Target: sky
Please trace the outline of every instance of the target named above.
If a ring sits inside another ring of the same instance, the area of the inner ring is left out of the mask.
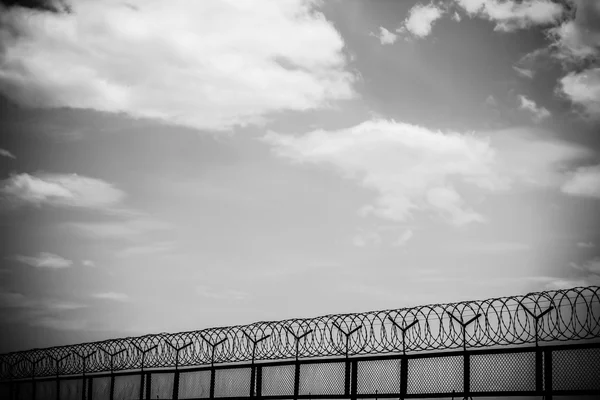
[[[600,0],[456,0],[441,2],[340,0],[214,1],[104,0],[24,1],[0,1],[0,232],[3,238],[0,254],[0,352],[165,332],[175,332],[264,321],[460,301],[600,284]]]

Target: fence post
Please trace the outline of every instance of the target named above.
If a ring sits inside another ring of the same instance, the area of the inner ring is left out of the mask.
[[[60,362],[61,362],[68,357],[72,353],[70,353],[60,358],[56,358],[50,354],[49,358],[53,360],[55,362],[56,366],[56,400],[60,400],[60,372],[59,368],[60,366]]]
[[[402,353],[400,373],[400,399],[403,400],[406,396],[407,392],[408,370],[408,360],[406,354],[406,339],[405,341],[406,332],[412,327],[418,323],[418,318],[408,325],[403,327],[396,323],[395,320],[388,316],[388,318],[392,323],[396,327],[401,330],[402,338]]]
[[[178,368],[179,366],[179,355],[180,351],[190,346],[194,342],[190,342],[178,348],[169,342],[165,342],[176,351],[176,359],[175,366],[174,379],[172,397],[173,400],[178,400],[179,384],[179,375],[180,373]]]
[[[256,389],[256,372],[254,363],[255,361],[255,353],[257,344],[261,342],[271,336],[270,334],[263,337],[257,340],[248,335],[245,331],[241,331],[253,344],[252,356],[251,367],[251,372],[250,393],[250,397],[254,397]]]
[[[460,319],[456,317],[451,313],[447,312],[451,318],[457,321],[461,327],[462,331],[463,347],[463,390],[464,395],[463,399],[467,399],[472,396],[470,396],[470,356],[466,348],[466,327],[473,322],[479,318],[482,314],[478,314],[465,323],[462,319],[462,316]]]
[[[351,364],[349,360],[349,342],[350,336],[362,328],[362,324],[349,332],[344,331],[338,324],[334,323],[332,324],[344,335],[346,340],[345,347],[345,377],[344,396],[350,396],[351,380]]]
[[[544,360],[545,366],[544,370],[545,374],[544,373],[545,380],[544,384],[545,388],[545,400],[552,400],[553,396],[553,387],[552,376],[553,372],[552,367],[552,350],[547,348],[545,349]]]
[[[119,354],[125,351],[127,349],[123,349],[114,353],[110,353],[106,350],[104,348],[100,348],[101,352],[102,351],[110,357],[110,375],[111,373],[110,389],[109,400],[113,400],[114,398],[114,388],[115,384],[114,367],[114,357]]]
[[[48,356],[43,356],[35,360],[30,359],[29,357],[25,356],[25,358],[31,365],[31,375],[32,389],[31,400],[35,400],[36,398],[36,388],[35,371],[37,364],[46,358]]]
[[[75,351],[73,353],[82,359],[83,364],[82,365],[82,400],[86,400],[86,387],[88,388],[87,395],[88,399],[91,399],[91,382],[88,383],[86,380],[86,362],[89,357],[90,357],[97,352],[95,351],[91,352],[86,355],[82,355]]]
[[[535,361],[536,369],[536,395],[543,395],[544,389],[543,375],[544,369],[543,354],[542,350],[539,346],[539,320],[551,311],[555,307],[551,306],[543,312],[537,315],[536,315],[526,307],[525,307],[520,300],[519,303],[527,313],[533,317],[535,325],[534,324],[535,334],[535,343],[536,363]]]
[[[140,382],[139,399],[142,400],[144,399],[144,391],[145,373],[144,375],[145,359],[146,353],[156,348],[157,348],[158,345],[154,345],[153,347],[145,349],[145,350],[141,348],[141,347],[134,343],[132,343],[135,348],[140,352],[142,353],[141,365],[140,378]],[[145,398],[149,399],[149,393]]]
[[[210,391],[209,396],[212,400],[214,398],[215,384],[215,377],[216,371],[214,365],[215,354],[215,350],[217,346],[223,343],[228,339],[226,338],[225,338],[221,340],[216,343],[213,343],[207,339],[204,335],[200,334],[200,335],[204,341],[205,340],[211,347],[211,366]]]
[[[300,371],[299,354],[299,347],[300,339],[304,338],[314,330],[310,329],[299,336],[294,333],[288,326],[284,328],[294,337],[295,341],[295,364],[294,387],[294,399],[297,400],[299,393]]]

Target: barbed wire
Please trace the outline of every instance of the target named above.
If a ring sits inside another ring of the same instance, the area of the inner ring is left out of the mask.
[[[600,338],[600,287],[594,286],[532,293],[524,295],[499,298],[350,314],[337,314],[305,319],[293,319],[170,334],[165,333],[107,340],[98,342],[31,350],[0,355],[0,379],[4,380],[46,376],[156,368],[180,367],[219,363],[251,361],[254,353],[255,360],[268,360],[393,353],[496,346]]]

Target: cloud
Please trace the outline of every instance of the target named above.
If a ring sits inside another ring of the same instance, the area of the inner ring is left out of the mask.
[[[123,302],[125,302],[129,300],[129,296],[125,294],[121,293],[111,292],[104,292],[102,293],[97,293],[92,295],[92,297],[97,299],[104,300]]]
[[[82,265],[86,267],[95,267],[95,263],[91,260],[82,260]]]
[[[72,266],[73,262],[58,255],[51,253],[45,252],[41,252],[36,256],[32,256],[16,255],[10,258],[21,263],[29,265],[36,268],[57,269],[67,268]]]
[[[498,242],[487,242],[475,243],[457,244],[453,244],[451,250],[461,253],[480,254],[502,254],[518,252],[529,251],[532,247],[526,243],[516,242],[504,242],[500,241]]]
[[[364,215],[371,214],[394,221],[404,222],[415,212],[433,212],[452,224],[459,226],[484,221],[484,217],[471,208],[459,192],[457,184],[469,186],[486,194],[508,190],[513,183],[541,186],[560,186],[564,178],[560,169],[565,162],[589,155],[589,150],[573,144],[551,139],[546,131],[531,129],[515,129],[492,132],[487,135],[479,134],[442,133],[418,126],[391,120],[370,120],[349,128],[337,130],[315,130],[302,135],[287,135],[270,131],[262,139],[269,144],[276,155],[297,164],[313,164],[330,166],[344,177],[356,181],[377,194],[375,202],[364,206],[360,212]]]
[[[568,63],[577,63],[597,56],[600,52],[600,4],[598,1],[582,0],[572,0],[575,6],[574,11],[574,17],[566,20],[561,24],[548,30],[549,36],[554,41],[551,47],[553,51],[553,55],[559,59]]]
[[[578,168],[570,174],[569,178],[565,181],[561,188],[562,192],[572,196],[587,197],[596,198],[600,199],[600,165],[584,167]]]
[[[343,38],[317,8],[317,0],[245,1],[188,1],[130,0],[128,4],[110,0],[98,1],[72,0],[73,12],[64,14],[29,10],[18,7],[0,10],[0,34],[3,38],[3,49],[0,55],[0,88],[5,95],[23,105],[39,107],[67,107],[126,113],[132,117],[151,118],[200,129],[228,130],[236,126],[263,123],[269,114],[285,110],[302,111],[329,106],[332,101],[350,99],[355,95],[353,88],[354,75],[346,70]]]
[[[417,4],[409,11],[409,15],[404,22],[402,27],[397,30],[400,32],[406,30],[416,37],[423,38],[427,36],[431,33],[433,23],[444,15],[445,11],[443,9],[432,4],[425,5]]]
[[[371,32],[369,36],[377,37],[382,45],[392,44],[396,41],[398,36],[395,34],[389,31],[385,28],[380,26],[380,30],[379,34],[376,34]]]
[[[521,29],[525,29],[535,26],[549,25],[558,22],[565,11],[561,5],[550,0],[525,0],[521,1],[509,0],[455,0],[456,4],[462,8],[470,17],[479,17],[496,23],[495,30],[509,32]]]
[[[595,244],[591,242],[580,242],[576,243],[576,246],[582,248],[594,248],[595,246]]]
[[[146,255],[153,255],[161,253],[165,253],[173,251],[176,247],[176,242],[159,242],[154,244],[144,245],[132,246],[118,252],[117,255],[120,257],[126,257]]]
[[[382,245],[383,239],[380,233],[376,231],[361,231],[354,235],[352,239],[352,244],[357,247],[377,246]]]
[[[519,67],[513,66],[513,68],[520,76],[531,79],[533,78],[535,74],[533,70]]]
[[[201,296],[204,297],[221,300],[245,300],[249,295],[245,292],[234,289],[229,289],[217,290],[213,288],[204,285],[200,285],[196,287],[196,293]]]
[[[485,103],[486,105],[494,107],[498,105],[497,102],[497,101],[493,95],[490,95],[486,98]]]
[[[400,247],[405,246],[408,242],[414,235],[413,231],[409,229],[407,229],[401,234],[393,244],[395,246]]]
[[[596,258],[588,260],[582,264],[580,265],[575,263],[571,263],[571,266],[576,269],[580,271],[582,271],[586,273],[600,275],[600,257],[596,257]]]
[[[550,113],[547,109],[543,107],[539,107],[534,101],[522,95],[519,95],[520,106],[518,107],[521,109],[526,110],[532,113],[534,121],[539,122],[546,118],[550,117]]]
[[[460,22],[462,19],[460,15],[456,12],[454,12],[453,16],[452,14],[452,19],[457,22]]]
[[[405,221],[414,210],[432,210],[458,225],[483,220],[466,206],[451,184],[454,178],[475,186],[492,191],[504,189],[507,183],[494,173],[495,154],[487,142],[470,135],[462,135],[455,133],[445,134],[414,125],[384,120],[373,120],[350,128],[337,131],[318,130],[296,137],[270,132],[264,138],[279,156],[298,163],[330,164],[346,177],[360,181],[364,186],[378,193],[377,203],[364,206],[362,214],[372,214],[396,221]]]
[[[0,156],[9,158],[16,159],[16,158],[10,151],[6,150],[7,149],[0,148]]]
[[[596,68],[592,68],[578,72],[572,72],[568,74],[559,81],[559,85],[557,89],[558,93],[564,96],[573,103],[583,109],[584,113],[591,117],[600,117],[600,67]]]
[[[104,208],[112,206],[120,202],[125,196],[123,192],[112,185],[101,180],[82,176],[75,174],[60,174],[40,173],[32,175],[27,173],[13,175],[0,183],[0,194],[8,204],[19,205],[27,204],[39,206],[45,204],[56,206],[91,208]]]
[[[63,225],[67,229],[95,239],[128,239],[133,240],[146,233],[159,230],[169,229],[172,226],[167,223],[147,217],[137,217],[120,221],[98,222],[77,222],[67,223]]]

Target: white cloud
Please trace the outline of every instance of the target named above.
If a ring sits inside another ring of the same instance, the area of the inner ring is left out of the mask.
[[[600,199],[600,165],[596,165],[596,166],[582,167],[576,169],[563,184],[561,190],[565,193],[574,196],[598,198]]]
[[[519,67],[513,66],[513,68],[520,76],[531,79],[533,78],[535,74],[533,70]]]
[[[196,293],[201,296],[204,297],[221,300],[243,300],[249,297],[247,293],[239,290],[233,289],[226,289],[218,290],[204,285],[200,285],[196,287]]]
[[[101,239],[128,239],[133,240],[143,234],[153,231],[168,229],[171,225],[148,217],[144,218],[139,218],[128,219],[121,221],[101,222],[67,223],[63,225],[66,228],[92,238]]]
[[[532,113],[534,121],[539,122],[546,118],[548,118],[551,114],[546,108],[538,106],[534,101],[522,95],[519,95],[520,107],[521,109],[526,110]]]
[[[32,256],[16,255],[11,258],[17,261],[29,265],[33,267],[38,268],[58,269],[71,267],[74,263],[72,261],[55,254],[46,252],[41,252],[36,256]]]
[[[428,36],[431,32],[433,23],[442,17],[445,12],[443,9],[432,4],[425,5],[417,4],[409,11],[409,15],[404,22],[403,27],[398,30],[402,31],[405,29],[415,36],[422,38]]]
[[[600,275],[600,257],[599,257],[592,259],[588,260],[582,264],[580,265],[575,263],[571,263],[571,266],[576,269],[587,273],[592,274]]]
[[[352,240],[352,244],[357,247],[377,246],[382,244],[383,239],[380,233],[376,231],[366,231],[362,230],[353,236]]]
[[[497,101],[493,95],[490,95],[486,98],[485,103],[486,104],[493,107],[498,106]]]
[[[9,158],[16,159],[16,157],[9,151],[5,149],[1,148],[0,149],[0,156],[6,157]]]
[[[301,111],[328,106],[331,101],[353,98],[353,75],[347,71],[343,40],[332,24],[316,9],[319,3],[315,0],[241,1],[131,0],[126,4],[112,0],[73,0],[73,13],[67,14],[41,12],[16,7],[0,11],[0,34],[4,38],[0,66],[0,88],[12,99],[29,106],[86,108],[110,112],[124,112],[135,117],[155,118],[200,129],[226,130],[238,125],[262,123],[270,113],[285,110]]]
[[[92,295],[93,298],[104,300],[116,301],[120,302],[124,302],[129,300],[129,296],[125,294],[121,293],[111,292],[104,292],[102,293],[97,293]]]
[[[588,69],[580,72],[572,72],[561,79],[557,90],[561,93],[573,103],[578,106],[580,106],[587,115],[593,117],[600,117],[600,67]]]
[[[462,18],[461,17],[458,13],[459,12],[454,12],[453,16],[452,17],[453,20],[457,22],[460,22]]]
[[[591,242],[580,242],[576,243],[576,246],[582,248],[594,248],[595,246],[595,244]]]
[[[385,28],[380,26],[380,30],[379,34],[371,33],[370,36],[372,36],[377,37],[382,45],[392,44],[396,42],[397,38],[397,35],[389,31]]]
[[[504,242],[500,241],[498,242],[485,242],[475,243],[453,244],[451,250],[461,253],[491,254],[503,254],[510,253],[527,251],[531,249],[531,246],[525,243],[517,242]]]
[[[91,260],[82,260],[82,265],[86,267],[95,267],[95,263]]]
[[[147,255],[153,255],[161,253],[165,253],[173,251],[176,247],[176,242],[159,242],[154,244],[132,246],[118,252],[117,255],[121,257],[125,257]]]
[[[521,1],[509,0],[455,0],[458,5],[463,8],[468,15],[472,17],[476,16],[496,23],[495,30],[504,31],[513,31],[519,29],[525,29],[534,26],[548,25],[557,22],[564,13],[563,6],[550,0],[525,0]]]
[[[493,167],[495,155],[487,142],[472,135],[445,134],[414,125],[383,120],[365,122],[350,128],[337,131],[318,130],[296,137],[269,132],[264,139],[271,144],[278,155],[300,163],[322,163],[332,165],[347,177],[358,180],[367,188],[375,190],[378,194],[376,203],[364,207],[362,213],[370,213],[396,221],[405,221],[414,210],[434,210],[458,225],[479,220],[479,216],[464,206],[460,197],[451,185],[454,178],[487,190],[499,190],[506,187],[506,181],[496,175]]]
[[[483,216],[473,210],[458,191],[456,184],[460,182],[486,193],[507,190],[513,182],[539,186],[560,186],[564,178],[560,169],[565,162],[589,155],[589,150],[574,145],[549,138],[548,132],[531,129],[516,129],[494,132],[487,138],[482,135],[436,132],[423,127],[388,120],[371,120],[350,128],[334,131],[318,130],[295,136],[268,131],[263,140],[271,145],[276,154],[295,163],[330,165],[345,177],[357,181],[377,194],[375,202],[362,208],[362,214],[372,214],[395,221],[405,221],[416,211],[434,212],[453,224],[458,226],[486,220]]]
[[[575,7],[575,14],[573,19],[566,20],[560,25],[549,30],[550,37],[554,39],[552,46],[554,56],[566,62],[577,62],[597,56],[600,51],[600,2],[592,0],[572,0]]]
[[[72,174],[59,174],[41,173],[33,175],[27,173],[15,174],[0,183],[0,195],[4,197],[7,202],[14,204],[29,204],[36,205],[47,204],[57,206],[94,208],[104,208],[119,203],[124,197],[124,193],[110,184],[101,180]]]
[[[401,234],[393,244],[395,246],[400,247],[405,246],[408,242],[414,235],[413,231],[409,229],[407,229]]]

